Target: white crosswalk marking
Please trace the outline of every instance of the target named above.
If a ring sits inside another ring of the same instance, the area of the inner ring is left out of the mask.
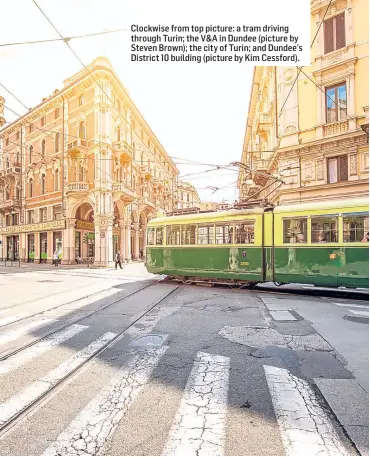
[[[352,314],[364,317],[369,317],[369,311],[353,310],[349,310]]]
[[[187,383],[184,394],[166,445],[164,451],[164,455],[184,455],[188,456],[217,455],[224,455],[224,427],[227,403],[230,358],[221,356],[198,352],[197,357]]]
[[[57,322],[57,320],[51,319],[44,319],[33,322],[31,322],[15,330],[6,332],[0,332],[0,345],[3,345],[15,340],[20,337],[28,333],[29,331],[34,330],[44,325],[49,324],[53,322]]]
[[[348,304],[338,303],[336,303],[334,304],[340,307],[345,307],[356,308],[367,309],[368,311],[369,307],[369,306],[364,305]]]
[[[5,374],[14,370],[22,365],[26,364],[26,363],[66,341],[89,327],[77,324],[74,324],[66,329],[56,333],[48,338],[12,356],[0,363],[0,374]]]
[[[107,387],[102,389],[100,393],[92,400],[59,436],[55,442],[42,455],[97,455],[106,441],[114,432],[123,416],[149,379],[154,368],[169,346],[163,346],[159,348],[154,348],[139,352],[133,355],[126,366],[122,367],[113,378]]]
[[[19,394],[12,397],[7,401],[0,405],[0,426],[19,413],[23,409],[28,406],[40,396],[44,394],[48,391],[66,376],[78,367],[106,344],[113,339],[117,334],[109,332],[90,344],[44,376],[39,379],[26,388]]]
[[[23,313],[16,315],[7,317],[2,319],[0,319],[0,327],[3,326],[13,323],[30,315],[30,313]]]
[[[282,439],[287,455],[304,455],[317,456],[321,455],[332,456],[340,456],[349,454],[343,446],[335,430],[325,412],[321,407],[315,398],[315,393],[307,382],[292,375],[288,370],[271,366],[264,366],[265,373]]]

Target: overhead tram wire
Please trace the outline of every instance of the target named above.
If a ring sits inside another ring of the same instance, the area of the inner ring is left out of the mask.
[[[298,79],[301,72],[302,72],[302,68],[304,68],[304,66],[300,67],[297,66],[298,72],[296,78],[293,83],[287,96],[280,111],[279,116],[280,117],[289,97]],[[310,48],[311,50],[313,46],[319,32],[326,16],[329,9],[333,1],[334,0],[330,0],[323,17],[321,21],[314,37],[311,44]]]
[[[115,30],[110,30],[82,35],[78,35],[69,37],[61,38],[48,39],[31,41],[16,42],[10,43],[4,43],[0,44],[0,47],[15,46],[19,45],[38,44],[50,42],[63,41],[67,42],[74,39],[86,38],[101,35],[114,33],[127,31],[127,29],[113,29]]]

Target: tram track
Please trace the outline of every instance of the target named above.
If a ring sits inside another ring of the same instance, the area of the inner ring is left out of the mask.
[[[89,356],[77,366],[56,382],[50,385],[48,389],[20,410],[10,418],[2,423],[0,422],[0,438],[31,412],[49,398],[50,395],[81,371],[93,360],[99,356],[106,350],[116,343],[133,327],[143,318],[170,296],[179,289],[180,285],[174,285],[176,286],[163,296],[153,305],[140,314],[137,318],[124,328],[124,329],[103,345],[95,352]],[[141,291],[161,281],[157,281],[154,283],[150,284],[119,299],[105,306],[104,309]],[[95,314],[103,309],[102,308],[89,314]],[[85,316],[79,320],[84,319],[89,316]]]
[[[61,307],[75,303],[90,298],[108,291],[114,288],[116,286],[112,286],[83,296],[69,301],[55,306],[50,308],[44,309],[30,315],[26,315],[16,320],[0,325],[0,329],[15,324],[24,320],[33,318],[34,317],[45,313],[51,311],[55,310]],[[20,306],[34,301],[36,300],[30,300],[32,301],[24,302],[21,304],[13,305],[13,307],[4,308],[5,311],[12,310],[16,306]],[[40,299],[48,298],[50,296],[47,296]],[[76,290],[79,288],[71,289],[72,290]],[[52,294],[55,295],[61,295],[59,294]]]
[[[52,335],[63,330],[72,325],[81,322],[81,321],[107,309],[112,306],[150,287],[163,282],[162,280],[156,280],[150,283],[119,298],[102,306],[97,309],[86,314],[74,320],[62,325],[57,328],[26,344],[20,346],[4,354],[0,354],[0,362],[5,360],[14,355],[46,339]],[[34,317],[35,316],[41,313],[37,313],[32,316],[28,316],[24,318],[6,325],[11,325],[22,320]],[[90,295],[91,296],[104,291],[101,291]],[[66,303],[60,306],[68,305],[70,303]],[[50,311],[48,310],[43,312]],[[79,299],[75,301],[79,301]]]

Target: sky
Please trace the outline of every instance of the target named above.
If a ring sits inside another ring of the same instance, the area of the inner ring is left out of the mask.
[[[214,1],[138,0],[36,0],[63,36],[73,36],[108,30],[126,28],[125,32],[69,41],[71,46],[86,66],[101,54],[107,57],[142,114],[170,156],[211,164],[227,165],[241,158],[253,70],[252,66],[236,64],[158,64],[130,62],[131,24],[162,24],[203,25],[214,24],[231,25],[239,23],[242,16],[246,14],[249,0]],[[53,43],[0,47],[0,82],[28,107],[33,107],[57,88],[63,87],[63,80],[82,70],[81,64],[62,41]],[[54,38],[58,38],[57,34],[31,0],[0,0],[1,25],[0,30],[0,43],[6,43]],[[213,167],[194,165],[178,165],[180,177],[196,186],[203,201],[234,201],[238,195],[236,188],[237,172],[229,169],[198,174]],[[0,86],[0,95],[4,96],[9,107],[21,115],[26,109]],[[7,121],[12,121],[16,117],[6,109],[5,116]],[[207,186],[220,188],[216,192]]]

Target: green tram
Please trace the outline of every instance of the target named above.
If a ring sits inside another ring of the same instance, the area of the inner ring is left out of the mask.
[[[368,288],[369,258],[369,247],[368,238],[369,226],[368,199],[354,199],[313,203],[308,203],[270,208],[234,209],[226,211],[164,217],[151,220],[147,227],[146,267],[149,272],[165,275],[188,282],[203,282],[253,285],[259,283],[272,281],[278,284],[293,283],[301,283],[329,287]]]

